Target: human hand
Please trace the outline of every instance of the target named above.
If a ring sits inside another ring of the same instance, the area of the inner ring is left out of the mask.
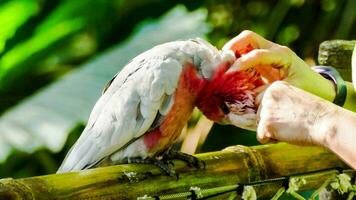
[[[316,144],[324,146],[325,144],[325,136],[330,128],[330,121],[336,112],[337,106],[325,100],[294,87],[283,81],[277,81],[272,84],[264,93],[257,115],[258,121],[257,138],[261,143],[265,143],[276,140],[302,145],[309,145]]]
[[[259,35],[251,31],[244,31],[228,42],[223,48],[223,50],[230,50],[234,51],[238,58],[229,70],[247,70],[252,68],[259,72],[266,82],[268,84],[278,80],[286,81],[292,85],[317,95],[332,102],[335,95],[334,87],[332,83],[324,78],[320,75],[312,70],[307,63],[306,63],[300,58],[290,49],[288,47],[282,46],[267,40]]]

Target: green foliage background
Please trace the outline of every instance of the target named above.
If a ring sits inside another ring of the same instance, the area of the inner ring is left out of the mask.
[[[28,100],[36,93],[46,88],[50,84],[71,73],[85,62],[89,62],[98,55],[117,45],[124,44],[130,39],[135,32],[135,27],[143,21],[150,19],[152,23],[160,19],[162,15],[179,4],[183,4],[191,13],[199,8],[201,12],[207,11],[206,23],[210,27],[206,35],[207,39],[219,48],[226,42],[243,30],[250,29],[273,41],[290,47],[301,57],[312,63],[317,56],[318,46],[322,41],[330,39],[354,39],[356,34],[355,18],[356,1],[350,0],[277,0],[265,1],[259,0],[243,1],[237,0],[207,1],[143,0],[108,0],[96,1],[78,0],[74,1],[66,0],[2,0],[0,4],[0,111],[3,116],[17,105]],[[0,164],[0,177],[22,177],[53,173],[58,167],[70,147],[80,134],[85,122],[78,122],[77,126],[73,127],[65,145],[60,151],[55,151],[44,148],[38,148],[34,151],[29,151],[25,148],[13,148],[8,158]],[[200,151],[208,151],[219,150],[229,145],[237,144],[250,145],[258,144],[255,135],[231,126],[214,125],[212,130]],[[166,28],[172,28],[176,24],[172,24]],[[65,106],[66,102],[57,107]],[[79,95],[71,98],[81,98]]]

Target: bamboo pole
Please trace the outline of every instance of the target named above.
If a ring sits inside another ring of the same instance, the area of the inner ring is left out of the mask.
[[[304,147],[291,145],[283,143],[250,147],[240,146],[235,146],[229,147],[221,151],[206,153],[197,155],[197,157],[206,163],[206,168],[199,170],[188,167],[183,161],[174,161],[175,169],[180,176],[179,180],[162,174],[162,171],[153,165],[145,164],[127,164],[93,169],[77,172],[65,173],[18,179],[13,179],[9,178],[0,180],[0,199],[135,199],[146,196],[157,196],[174,193],[189,191],[191,187],[197,187],[202,189],[241,184],[247,184],[264,180],[335,168],[343,169],[348,168],[337,156],[323,148],[317,147]],[[272,190],[258,189],[259,196],[271,195]],[[277,188],[278,185],[270,188]]]

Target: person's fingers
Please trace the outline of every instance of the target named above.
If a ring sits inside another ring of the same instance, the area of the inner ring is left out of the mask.
[[[283,79],[285,75],[285,70],[282,70],[287,68],[291,65],[291,61],[290,57],[284,48],[273,48],[269,50],[263,49],[255,49],[239,58],[235,62],[228,71],[243,70],[247,70],[253,67],[258,72],[265,78],[270,82]]]
[[[271,136],[272,136],[271,134],[268,126],[266,126],[265,122],[261,121],[263,122],[260,121],[258,125],[257,132],[257,139],[261,144],[265,144],[269,142],[272,138]]]
[[[258,141],[262,144],[268,143],[270,139],[271,139],[270,134],[266,125],[266,121],[265,116],[266,110],[264,106],[265,106],[266,102],[264,101],[262,101],[256,113],[256,119],[257,127],[256,136]],[[268,108],[268,105],[267,106]]]
[[[243,54],[245,50],[246,52],[246,47],[250,46],[251,49],[260,49],[269,48],[271,47],[273,43],[265,39],[259,35],[251,31],[247,30],[244,31],[239,34],[239,35],[232,39],[224,45],[223,50],[231,50],[240,54]]]

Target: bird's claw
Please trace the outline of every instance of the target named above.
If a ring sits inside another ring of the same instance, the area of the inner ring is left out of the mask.
[[[167,152],[165,156],[168,158],[166,159],[178,159],[183,161],[187,163],[189,166],[194,167],[198,169],[205,169],[205,162],[192,155],[181,152],[179,151],[171,150]]]
[[[128,163],[132,163],[147,164],[151,164],[155,165],[165,172],[168,176],[175,177],[176,177],[177,181],[179,179],[179,175],[175,172],[174,168],[174,164],[172,160],[168,160],[160,158],[147,158],[133,157],[135,158],[130,158],[128,159]]]
[[[168,165],[169,163],[173,168],[175,166],[174,162],[171,160],[167,160]]]
[[[179,179],[179,175],[175,172],[174,167],[175,166],[173,161],[171,160],[176,159],[181,160],[187,163],[189,167],[194,167],[198,169],[205,169],[206,164],[205,163],[205,162],[192,155],[188,154],[178,151],[173,150],[169,150],[162,155],[158,157],[152,158],[131,158],[127,161],[130,163],[138,163],[153,164],[155,165],[164,171],[167,175],[172,177],[176,177],[177,181]]]
[[[173,167],[174,165],[172,161],[169,161],[161,159],[155,159],[153,163],[153,164],[157,166],[161,169],[168,175],[172,177],[176,177],[177,181],[179,178],[179,176],[175,171]]]

